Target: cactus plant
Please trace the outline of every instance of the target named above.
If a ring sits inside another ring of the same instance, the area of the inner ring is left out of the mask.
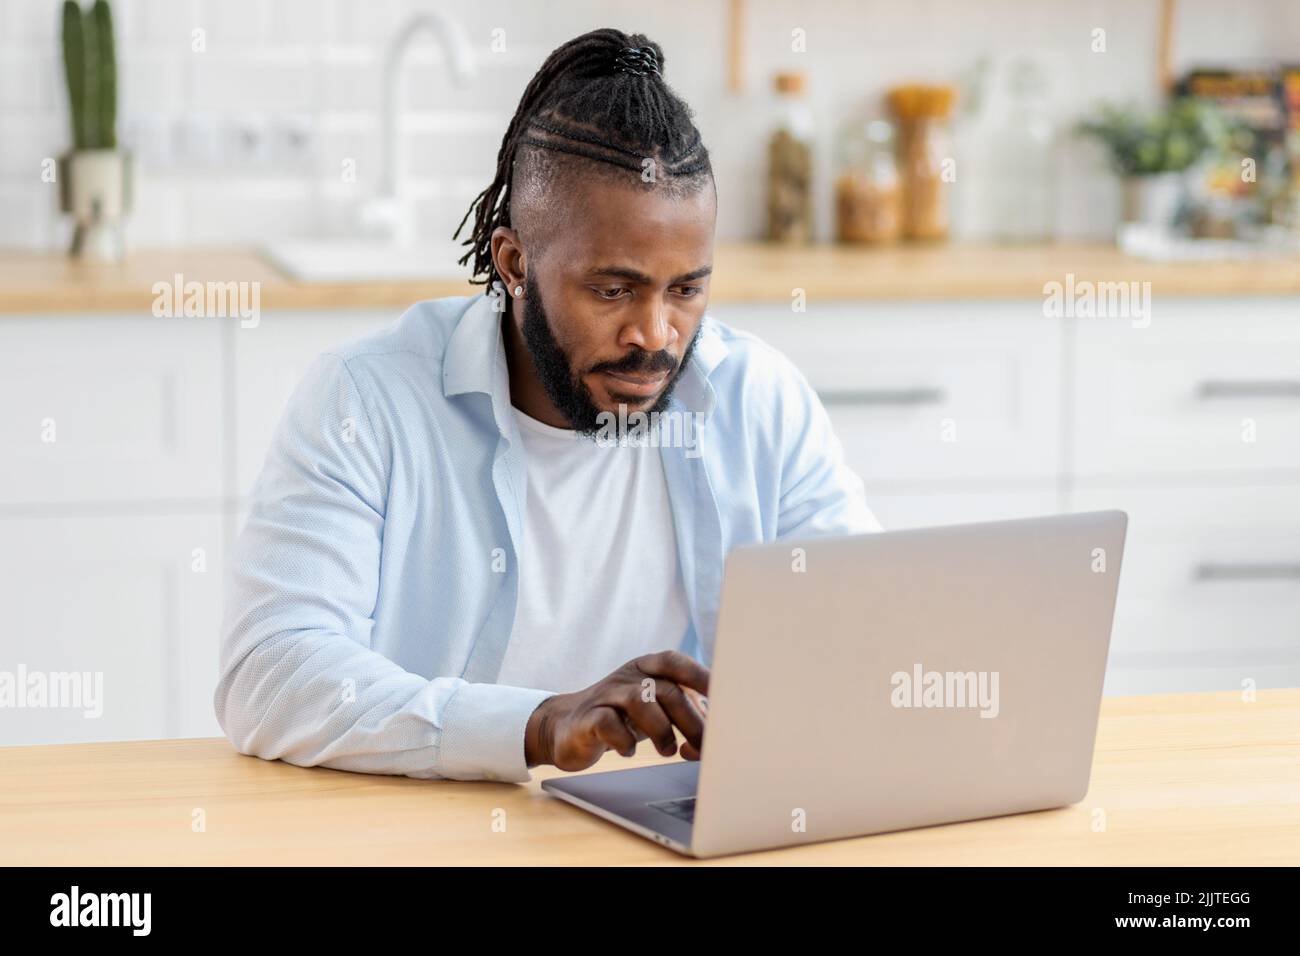
[[[108,0],[96,0],[89,10],[84,11],[77,0],[65,0],[62,21],[64,63],[68,91],[74,147],[78,150],[116,148],[116,65],[112,19]]]
[[[85,114],[85,80],[86,68],[84,52],[83,18],[81,9],[76,0],[65,0],[63,9],[62,36],[65,72],[68,91],[74,146],[78,149],[86,148],[87,138],[84,122]]]
[[[112,149],[116,147],[117,79],[112,17],[108,0],[95,0],[91,10],[91,16],[95,26],[95,40],[97,51],[94,61],[98,77],[95,87],[95,116],[97,120],[99,147]]]

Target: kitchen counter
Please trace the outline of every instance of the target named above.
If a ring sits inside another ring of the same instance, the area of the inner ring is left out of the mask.
[[[1153,296],[1300,295],[1300,256],[1250,261],[1154,262],[1127,257],[1108,244],[1059,244],[1039,246],[964,244],[861,249],[832,246],[785,248],[758,243],[723,243],[716,250],[711,302],[788,302],[796,289],[803,289],[809,301],[882,299],[886,300],[1040,298],[1046,281],[1064,282],[1073,273],[1075,282],[1150,282]],[[479,288],[459,279],[310,283],[294,282],[252,249],[177,249],[136,251],[125,263],[113,265],[78,263],[56,252],[0,251],[0,313],[150,312],[154,283],[182,275],[185,281],[260,281],[261,309],[402,308],[419,299],[471,293]]]
[[[301,768],[239,755],[224,738],[0,748],[0,865],[585,864],[679,864],[686,858],[543,793],[539,781],[560,771],[540,768],[527,785],[438,781]],[[723,858],[735,864],[938,865],[1296,865],[1300,858],[1300,689],[1262,690],[1251,704],[1238,692],[1105,698],[1102,704],[1090,789],[1083,802],[1057,809]],[[633,758],[607,753],[593,771],[664,762],[644,740]],[[203,812],[203,831],[192,829],[196,809]]]

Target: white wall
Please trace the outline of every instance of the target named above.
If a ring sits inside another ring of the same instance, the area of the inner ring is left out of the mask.
[[[836,124],[847,112],[874,107],[886,86],[907,80],[959,81],[981,57],[1035,50],[1053,69],[1062,127],[1100,99],[1147,101],[1155,95],[1156,0],[1025,0],[866,2],[843,0],[750,0],[746,33],[748,92],[738,96],[726,91],[726,4],[721,0],[617,0],[564,2],[409,0],[113,0],[119,26],[122,124],[142,150],[140,187],[130,235],[136,244],[243,244],[268,238],[349,231],[376,182],[380,50],[408,14],[432,7],[450,10],[463,22],[480,56],[480,73],[471,91],[452,91],[432,44],[419,43],[406,78],[403,150],[414,175],[408,192],[425,237],[444,238],[490,176],[501,134],[529,77],[552,47],[597,25],[644,31],[667,49],[667,77],[695,107],[719,174],[722,238],[752,236],[759,226],[767,79],[776,68],[804,68],[824,131],[828,164]],[[0,246],[60,246],[68,225],[56,214],[53,187],[40,181],[40,163],[68,146],[55,0],[0,0]],[[1294,58],[1300,50],[1300,5],[1280,0],[1181,0],[1175,48],[1179,65]],[[1060,161],[1059,230],[1069,236],[1108,236],[1114,215],[1114,189],[1094,150],[1065,150]],[[260,129],[267,143],[290,125],[309,130],[309,148],[256,161],[232,146],[241,128]],[[358,182],[340,182],[344,158],[357,160]],[[494,28],[505,28],[506,52],[488,52]],[[790,51],[794,28],[806,30],[808,53]],[[1093,29],[1107,30],[1107,53],[1091,52]],[[194,29],[205,29],[206,51],[191,51]],[[191,145],[164,159],[163,146],[187,139]],[[829,225],[824,185],[821,229]]]

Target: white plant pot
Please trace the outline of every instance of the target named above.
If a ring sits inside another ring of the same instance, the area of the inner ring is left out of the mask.
[[[101,261],[120,261],[125,255],[123,220],[131,205],[131,158],[129,153],[108,149],[94,149],[70,152],[59,160],[61,209],[73,217],[75,225],[70,254],[75,257]]]
[[[1173,224],[1183,196],[1183,175],[1177,171],[1143,176],[1133,176],[1123,180],[1123,221],[1128,224],[1134,223],[1166,230]]]

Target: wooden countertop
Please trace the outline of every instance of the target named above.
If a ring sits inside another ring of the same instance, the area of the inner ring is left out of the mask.
[[[1300,294],[1300,257],[1250,261],[1154,262],[1123,256],[1112,245],[1062,244],[1040,246],[950,245],[857,249],[833,246],[785,248],[758,243],[730,243],[717,246],[711,302],[787,302],[796,288],[804,289],[810,300],[1041,298],[1045,282],[1062,281],[1072,272],[1078,281],[1150,281],[1153,295],[1221,295]],[[182,274],[186,281],[259,281],[262,309],[402,308],[419,299],[469,293],[479,288],[457,279],[323,283],[296,283],[250,249],[175,249],[137,252],[121,265],[77,263],[58,253],[0,251],[0,313],[16,314],[109,311],[150,312],[154,283]]]
[[[0,748],[0,865],[375,864],[672,864],[693,862],[541,792],[542,769],[525,785],[430,781],[301,768],[239,755],[222,738],[189,740]],[[740,864],[958,864],[1251,865],[1300,863],[1300,689],[1260,691],[1256,703],[1244,703],[1237,692],[1104,699],[1090,791],[1077,806],[712,860]],[[594,770],[661,762],[646,743],[629,761],[609,753]],[[194,810],[204,812],[205,831],[191,830]],[[1105,811],[1105,831],[1094,829],[1097,809]]]

